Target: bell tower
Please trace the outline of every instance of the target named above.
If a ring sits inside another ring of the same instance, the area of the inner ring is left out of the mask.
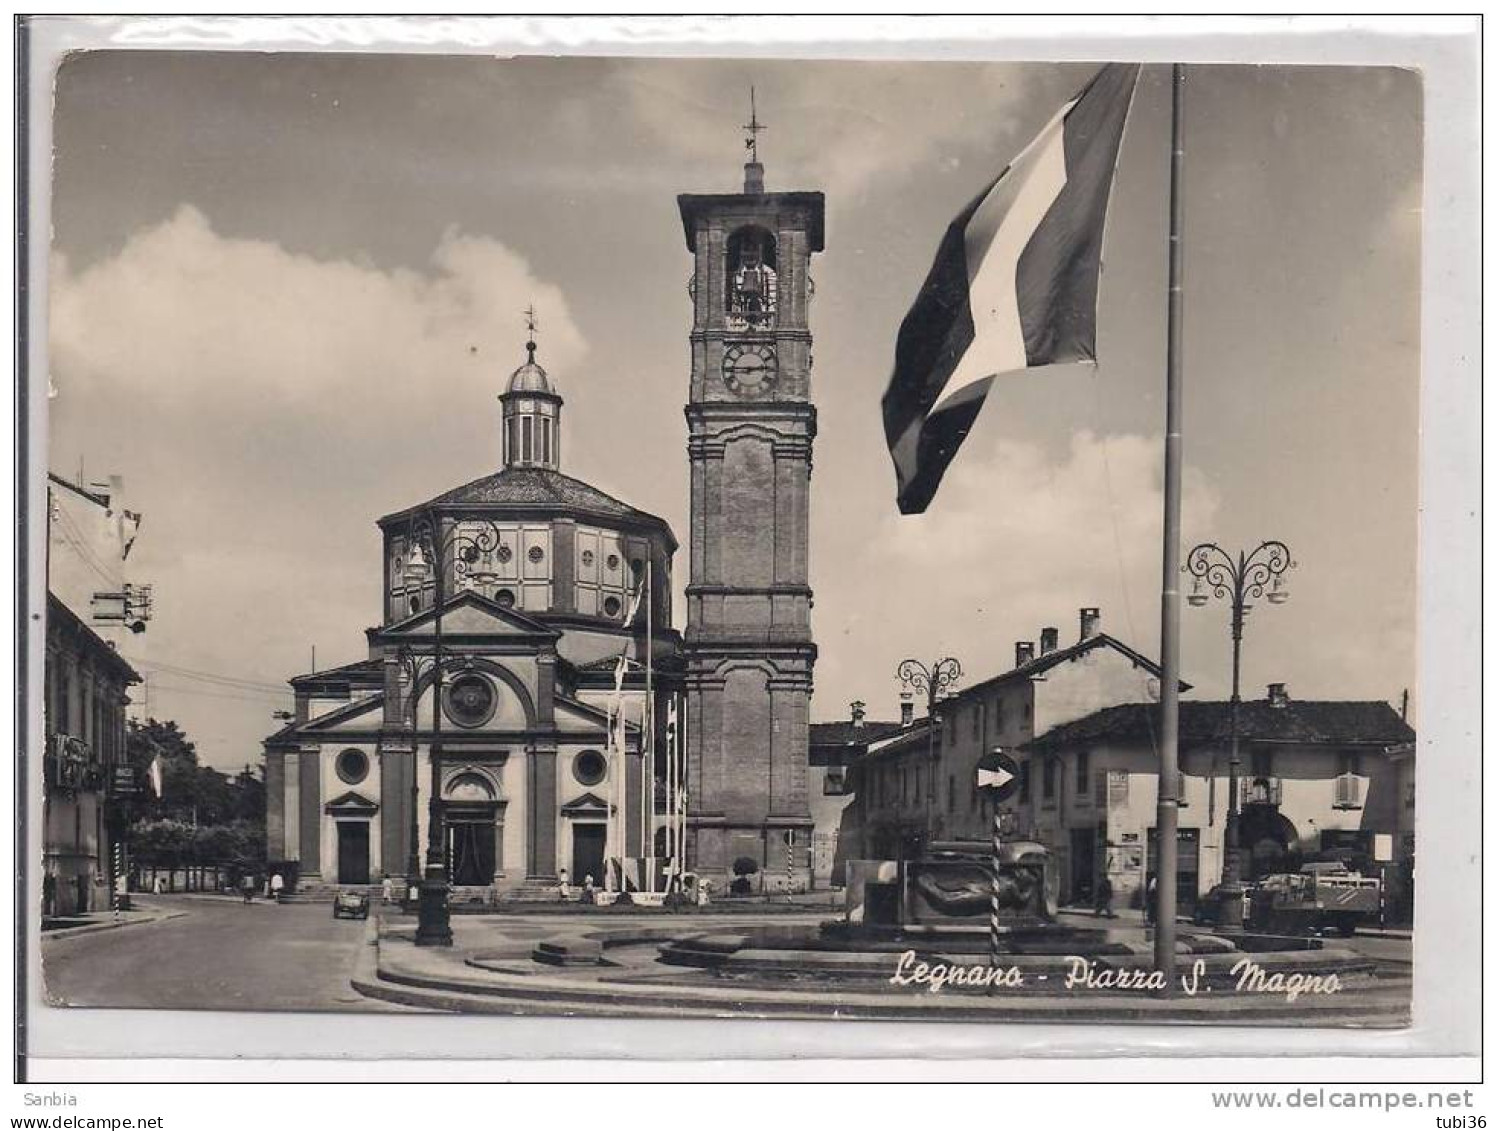
[[[747,856],[760,867],[767,888],[807,887],[812,827],[807,792],[809,705],[816,648],[811,634],[808,565],[809,484],[816,413],[811,401],[810,258],[823,248],[824,198],[820,192],[767,192],[757,150],[757,113],[751,117],[743,192],[678,197],[687,247],[694,255],[690,393],[687,405],[691,529],[685,674],[689,866],[700,874],[726,879],[737,859]]]

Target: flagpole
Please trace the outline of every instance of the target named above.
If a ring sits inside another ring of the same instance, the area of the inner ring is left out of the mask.
[[[644,833],[641,856],[649,872],[646,890],[653,895],[655,874],[653,825],[654,821],[653,770],[654,738],[653,683],[652,657],[653,619],[652,555],[647,557],[644,582],[645,588],[644,596],[646,620],[645,663],[645,701],[642,719],[642,794],[644,800],[642,818]]]
[[[1182,451],[1183,283],[1183,182],[1184,164],[1183,131],[1185,80],[1184,64],[1172,66],[1169,265],[1167,312],[1166,415],[1161,614],[1160,746],[1156,827],[1155,969],[1164,977],[1166,995],[1173,990],[1175,964],[1179,787],[1178,714],[1180,623],[1179,602]]]

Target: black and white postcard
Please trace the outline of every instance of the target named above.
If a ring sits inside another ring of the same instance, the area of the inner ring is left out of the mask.
[[[44,531],[45,662],[32,687],[44,724],[29,746],[31,909],[45,1008],[1196,1026],[1398,1030],[1412,1025],[1420,887],[1450,862],[1425,851],[1419,650],[1425,76],[1415,67],[1366,64],[974,61],[97,49],[66,53],[52,78],[50,225],[44,367],[28,376],[47,439],[32,468]],[[1441,774],[1476,772],[1476,746],[1435,749]]]

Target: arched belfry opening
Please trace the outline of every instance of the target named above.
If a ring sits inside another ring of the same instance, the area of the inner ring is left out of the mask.
[[[773,324],[778,302],[777,246],[774,236],[765,228],[755,225],[747,225],[734,231],[728,238],[726,264],[726,295],[725,308],[730,326],[743,327],[766,326]]]

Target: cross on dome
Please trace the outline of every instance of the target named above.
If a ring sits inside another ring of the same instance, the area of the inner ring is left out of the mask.
[[[553,386],[545,370],[536,360],[538,318],[532,303],[523,312],[526,321],[527,339],[525,343],[528,359],[511,374],[505,393],[500,395],[503,413],[502,438],[504,467],[536,467],[557,470],[559,463],[561,398]]]

